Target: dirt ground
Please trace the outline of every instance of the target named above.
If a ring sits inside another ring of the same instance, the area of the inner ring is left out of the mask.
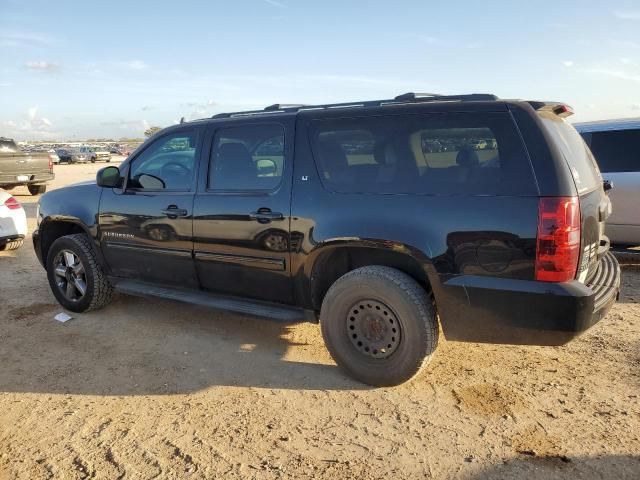
[[[323,345],[317,324],[288,326],[163,301],[117,296],[109,307],[59,324],[52,317],[60,312],[28,239],[22,250],[0,253],[0,478],[19,479],[62,478],[148,479],[153,478],[358,478],[441,478],[638,479],[640,470],[640,266],[625,266],[622,297],[603,322],[569,345],[557,348],[499,346],[442,342],[428,370],[412,383],[390,389],[372,389],[352,381],[334,365]],[[101,165],[58,166],[55,187],[90,178]],[[13,193],[24,203],[33,229],[36,198],[17,188]]]

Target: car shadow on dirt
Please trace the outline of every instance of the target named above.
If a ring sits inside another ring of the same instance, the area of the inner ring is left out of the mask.
[[[540,480],[614,479],[619,480],[627,479],[632,480],[640,478],[640,456],[634,455],[607,455],[592,457],[573,457],[537,456],[532,453],[531,455],[523,455],[516,459],[506,460],[503,464],[484,469],[471,475],[461,477],[466,480],[490,480],[517,479]]]
[[[117,296],[112,304],[100,311],[76,315],[63,325],[52,318],[62,310],[48,293],[40,302],[23,306],[0,308],[0,363],[0,391],[63,394],[122,395],[183,394],[198,391],[219,385],[282,389],[340,390],[366,389],[366,386],[352,380],[333,364],[325,350],[317,327],[313,325],[299,327],[219,312],[168,301]]]

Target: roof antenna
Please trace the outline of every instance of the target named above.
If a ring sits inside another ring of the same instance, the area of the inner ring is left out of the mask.
[[[185,123],[185,117],[183,117],[185,116],[181,117],[179,124],[180,122],[180,124]]]

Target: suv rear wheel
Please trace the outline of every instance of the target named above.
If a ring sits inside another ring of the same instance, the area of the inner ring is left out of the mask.
[[[55,297],[64,308],[76,312],[83,312],[101,308],[110,302],[112,293],[112,288],[98,261],[89,239],[85,234],[74,234],[58,238],[50,247],[47,257],[47,274],[50,286]]]
[[[439,330],[434,306],[429,295],[414,279],[399,270],[382,266],[368,266],[351,271],[340,278],[331,286],[323,301],[320,317],[321,330],[329,352],[338,365],[359,381],[376,386],[391,386],[400,384],[415,376],[427,364],[437,347]]]

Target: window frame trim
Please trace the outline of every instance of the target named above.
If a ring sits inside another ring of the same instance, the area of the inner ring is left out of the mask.
[[[208,153],[205,161],[206,167],[204,175],[204,186],[203,193],[217,195],[229,196],[238,195],[250,197],[253,196],[268,196],[277,194],[284,184],[283,180],[286,172],[287,158],[287,144],[288,138],[286,125],[282,123],[273,121],[266,121],[264,122],[255,122],[232,124],[227,123],[215,126],[207,137],[209,138]],[[211,170],[213,164],[212,159],[215,149],[215,142],[221,130],[236,129],[248,127],[262,127],[260,126],[274,125],[279,127],[282,131],[283,145],[283,157],[282,172],[278,183],[273,189],[220,189],[210,188],[209,182]]]
[[[155,138],[148,140],[148,144],[127,161],[127,172],[125,184],[123,187],[123,193],[145,193],[156,194],[160,193],[181,194],[195,193],[197,186],[197,178],[199,167],[200,158],[202,154],[204,135],[201,127],[195,126],[178,130],[173,130],[165,133]],[[132,170],[135,163],[152,145],[164,138],[171,136],[182,134],[186,135],[189,132],[196,134],[196,145],[194,155],[194,162],[190,187],[187,189],[149,189],[133,187],[129,186]]]

